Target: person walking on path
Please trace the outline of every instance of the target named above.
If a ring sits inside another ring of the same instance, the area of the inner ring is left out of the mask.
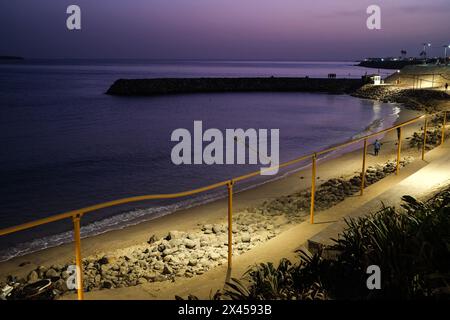
[[[445,83],[445,91],[447,91],[448,87],[448,83]]]
[[[381,144],[377,138],[376,140],[373,145],[374,145],[374,152],[375,156],[378,156],[381,146]]]

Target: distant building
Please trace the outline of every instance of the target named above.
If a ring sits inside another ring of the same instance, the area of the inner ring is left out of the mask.
[[[372,77],[371,75],[371,80],[374,82],[371,82],[375,85],[381,85],[382,83],[381,76],[379,75],[373,75]]]
[[[380,75],[376,74],[371,74],[373,75],[367,75],[363,76],[363,79],[365,83],[369,83],[375,85],[379,85],[383,84],[383,80],[382,80]]]

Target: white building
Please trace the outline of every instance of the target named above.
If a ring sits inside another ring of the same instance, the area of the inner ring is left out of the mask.
[[[372,83],[375,85],[381,85],[382,83],[381,76],[379,75],[375,75],[371,76]]]

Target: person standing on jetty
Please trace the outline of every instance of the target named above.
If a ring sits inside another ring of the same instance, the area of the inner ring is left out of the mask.
[[[381,144],[377,138],[376,140],[373,145],[374,145],[374,152],[375,156],[378,156],[381,146]]]

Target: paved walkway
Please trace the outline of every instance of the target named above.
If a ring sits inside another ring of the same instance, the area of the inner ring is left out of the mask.
[[[419,199],[438,191],[443,187],[450,184],[450,140],[445,145],[430,152],[426,156],[427,165],[413,174],[394,185],[378,196],[352,211],[345,217],[350,218],[356,218],[364,215],[370,212],[374,212],[380,209],[381,204],[388,206],[398,206],[401,201],[401,197],[406,194]],[[308,247],[313,250],[319,246],[332,244],[332,238],[337,238],[338,234],[345,228],[345,222],[342,220],[330,225],[325,229],[314,236],[308,241]]]
[[[402,169],[399,175],[391,175],[365,189],[364,196],[356,196],[350,197],[337,205],[316,215],[313,226],[307,221],[297,225],[242,255],[235,257],[233,263],[232,276],[238,278],[246,271],[248,267],[256,263],[270,261],[276,263],[283,257],[295,260],[297,255],[294,251],[307,244],[309,239],[319,242],[326,243],[330,237],[336,237],[344,225],[343,218],[372,212],[378,209],[382,201],[388,205],[398,205],[402,195],[407,194],[417,197],[424,196],[450,183],[450,139],[442,146],[431,151],[426,154],[426,161],[417,160]],[[227,271],[227,266],[221,266],[193,278],[179,278],[174,282],[150,283],[133,287],[90,292],[85,294],[85,299],[173,299],[176,294],[185,297],[190,293],[202,298],[208,298],[210,294],[223,287]],[[64,298],[71,299],[76,297],[72,295]]]

